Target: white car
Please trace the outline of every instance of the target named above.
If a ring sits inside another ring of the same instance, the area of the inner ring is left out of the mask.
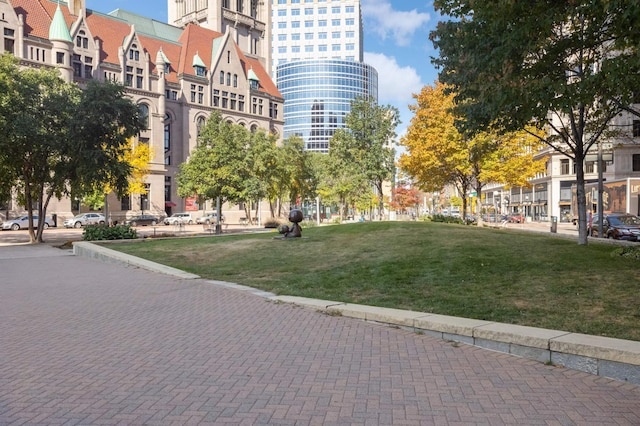
[[[83,226],[90,225],[101,224],[101,225],[106,223],[106,219],[104,215],[100,213],[83,213],[76,216],[70,219],[65,220],[64,223],[65,228],[79,228]]]
[[[13,230],[28,229],[28,215],[25,215],[18,218],[11,220],[6,221],[2,223],[2,230]],[[54,226],[52,218],[46,216],[43,228],[45,229],[50,226]],[[38,215],[33,215],[33,224],[34,230],[38,225]]]
[[[172,216],[165,218],[163,222],[165,225],[188,224],[190,225],[193,224],[193,219],[191,213],[174,213]]]
[[[196,223],[199,224],[207,224],[216,223],[217,221],[217,212],[210,212],[205,215],[196,219]],[[223,214],[222,216],[221,214],[221,218],[220,222],[223,223],[225,219]]]

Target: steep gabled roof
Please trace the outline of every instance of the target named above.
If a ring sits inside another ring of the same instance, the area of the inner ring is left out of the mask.
[[[214,54],[218,52],[224,40],[224,34],[192,24],[183,29],[159,22],[133,13],[119,9],[109,14],[86,10],[86,24],[94,38],[99,39],[101,46],[100,62],[120,65],[118,54],[124,42],[131,33],[132,24],[143,50],[149,53],[151,74],[156,71],[155,59],[159,50],[170,60],[171,70],[166,77],[169,82],[177,83],[179,74],[196,75],[193,59],[197,53],[207,67],[211,66]],[[50,26],[59,3],[55,0],[10,0],[17,14],[25,15],[25,35],[48,39]],[[276,97],[282,97],[273,81],[257,59],[246,57],[236,43],[232,41],[244,71],[245,79],[249,74],[249,70],[253,70],[260,82],[260,90]],[[67,7],[60,8],[68,29],[77,21],[77,17],[70,14]]]

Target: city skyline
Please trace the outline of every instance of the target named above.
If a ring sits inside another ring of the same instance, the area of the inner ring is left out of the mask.
[[[397,130],[400,137],[410,123],[412,115],[407,106],[414,103],[412,94],[419,93],[423,86],[433,84],[438,75],[429,58],[437,54],[428,38],[429,33],[435,26],[440,17],[433,11],[433,1],[381,0],[361,0],[364,32],[364,62],[374,67],[378,72],[378,95],[379,103],[384,105],[389,104],[399,109],[402,122]],[[87,8],[100,12],[106,13],[119,8],[129,11],[167,23],[167,4],[158,7],[158,1],[142,0],[135,2],[120,0],[87,0]]]

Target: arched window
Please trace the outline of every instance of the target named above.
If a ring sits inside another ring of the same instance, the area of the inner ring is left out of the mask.
[[[139,61],[140,59],[140,54],[138,50],[138,48],[136,44],[132,44],[131,48],[129,52],[129,59],[132,60]]]
[[[138,105],[140,117],[140,121],[143,125],[145,130],[147,130],[150,128],[149,123],[149,107],[146,103],[142,103]]]
[[[219,82],[222,86],[224,83],[225,74],[224,71],[220,71],[220,72]]]
[[[197,136],[200,136],[201,132],[201,131],[204,127],[206,123],[206,119],[204,117],[200,116],[201,117],[198,117],[196,122],[197,130]]]

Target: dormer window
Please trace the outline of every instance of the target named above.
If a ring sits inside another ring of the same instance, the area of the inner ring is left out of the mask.
[[[138,48],[136,44],[133,44],[129,52],[129,59],[132,60],[139,61],[140,59],[140,54]]]
[[[88,37],[86,37],[86,34],[84,30],[80,30],[76,38],[76,46],[80,48],[88,49]]]
[[[200,57],[198,53],[197,52],[194,56],[192,65],[194,68],[195,72],[197,76],[205,77],[206,75],[206,66]]]

